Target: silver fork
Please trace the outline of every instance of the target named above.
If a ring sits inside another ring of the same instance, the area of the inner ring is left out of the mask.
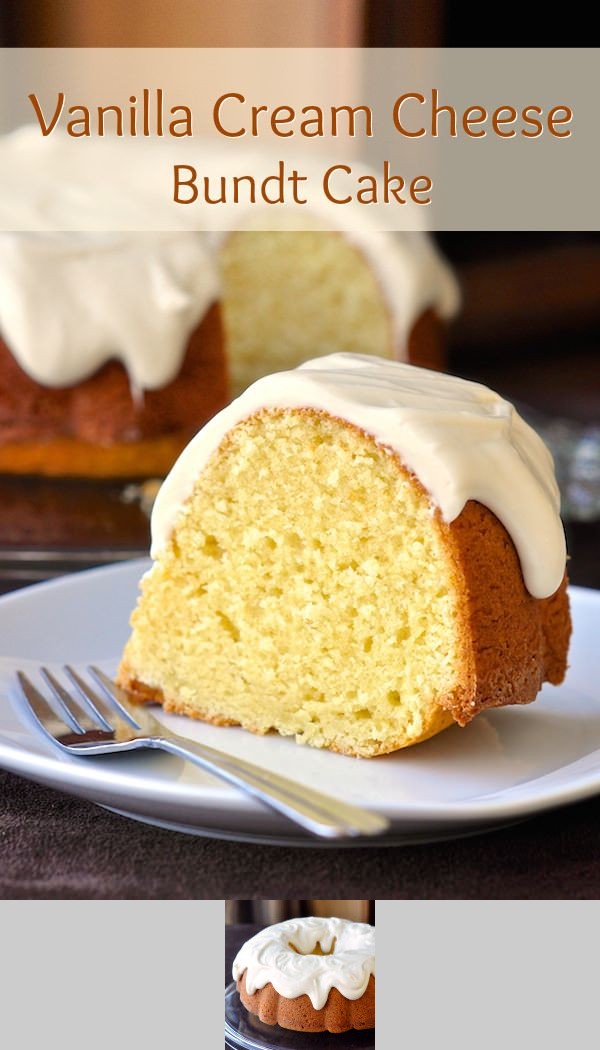
[[[326,838],[340,838],[379,835],[387,830],[389,822],[386,818],[341,801],[246,761],[174,733],[159,722],[146,707],[131,703],[126,692],[95,666],[87,669],[101,690],[94,688],[72,667],[65,666],[64,672],[75,692],[64,687],[56,676],[43,666],[39,671],[55,700],[56,710],[24,672],[18,670],[17,677],[25,702],[43,733],[62,750],[80,756],[92,756],[143,748],[161,749],[194,763],[255,797],[315,835]]]

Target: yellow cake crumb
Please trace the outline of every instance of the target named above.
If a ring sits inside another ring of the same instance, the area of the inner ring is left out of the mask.
[[[147,687],[160,690],[166,707],[213,721],[237,723],[257,733],[279,732],[300,742],[361,756],[379,755],[427,738],[454,720],[434,699],[449,692],[460,675],[460,611],[440,530],[433,526],[430,499],[391,455],[360,431],[326,415],[307,411],[263,412],[234,427],[199,477],[166,550],[143,581],[141,598],[132,619],[133,632],[124,654],[122,680],[140,679]]]

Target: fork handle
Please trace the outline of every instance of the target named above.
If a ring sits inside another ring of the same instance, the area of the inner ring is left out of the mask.
[[[170,734],[155,739],[154,745],[182,758],[193,762],[212,774],[245,791],[315,835],[328,838],[342,838],[382,834],[390,827],[387,818],[341,801],[236,757],[184,737]]]

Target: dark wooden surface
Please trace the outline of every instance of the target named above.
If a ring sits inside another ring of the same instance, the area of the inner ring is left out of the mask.
[[[117,483],[0,476],[0,593],[69,572],[146,554],[149,546],[149,520],[139,500],[140,486],[134,482]]]

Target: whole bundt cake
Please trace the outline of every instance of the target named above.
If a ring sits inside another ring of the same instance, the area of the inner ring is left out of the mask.
[[[137,699],[219,724],[238,724],[259,734],[275,731],[312,745],[359,756],[375,756],[420,742],[455,722],[464,725],[485,709],[533,701],[544,682],[559,683],[565,674],[570,625],[565,569],[565,543],[551,453],[506,400],[481,385],[407,365],[359,355],[341,354],[313,360],[293,371],[262,378],[204,427],[183,453],[159,492],[152,517],[154,566],[144,577],[118,679]]]
[[[458,292],[454,277],[426,234],[390,234],[367,230],[343,233],[299,230],[242,230],[217,237],[188,228],[151,233],[164,196],[148,176],[156,159],[149,142],[123,163],[120,142],[107,139],[88,144],[98,165],[81,170],[71,141],[57,133],[47,142],[31,127],[0,138],[0,189],[7,178],[6,204],[0,193],[0,226],[15,231],[0,233],[0,472],[114,477],[164,474],[198,428],[254,379],[273,370],[293,367],[315,351],[356,350],[442,367],[443,322],[457,312]],[[96,210],[101,216],[100,232],[80,233],[77,228],[96,230]],[[113,218],[119,233],[101,232]],[[65,233],[50,232],[64,222]],[[98,202],[88,217],[91,199]]]
[[[366,1029],[375,1027],[375,932],[372,926],[343,919],[308,917],[285,921],[262,930],[243,945],[233,964],[233,976],[244,1007],[265,1023],[297,1031],[338,1033],[353,1029]]]

